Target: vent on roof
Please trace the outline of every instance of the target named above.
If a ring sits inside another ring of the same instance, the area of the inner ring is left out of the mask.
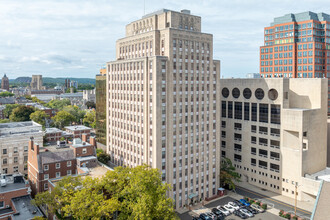
[[[181,13],[185,14],[189,14],[190,16],[191,11],[186,9],[182,9],[184,10],[181,10]]]

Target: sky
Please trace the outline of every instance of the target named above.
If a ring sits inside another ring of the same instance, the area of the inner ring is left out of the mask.
[[[263,29],[271,23],[275,17],[279,17],[289,13],[296,13],[308,11],[330,13],[330,0],[324,0],[266,0],[167,0],[160,1],[150,0],[143,0],[18,0],[0,0],[0,76],[5,73],[11,79],[21,76],[30,76],[34,74],[41,74],[45,77],[64,77],[93,78],[106,63],[115,59],[115,44],[116,40],[125,36],[125,25],[142,17],[144,13],[149,13],[164,8],[177,11],[184,9],[189,9],[193,15],[202,16],[202,32],[213,34],[214,44],[214,59],[221,59],[221,75],[226,78],[231,77],[245,77],[247,73],[259,73],[259,47],[263,45]]]

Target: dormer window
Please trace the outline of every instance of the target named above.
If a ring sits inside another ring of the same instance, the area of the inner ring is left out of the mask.
[[[44,165],[44,171],[48,171],[49,169],[49,165]]]

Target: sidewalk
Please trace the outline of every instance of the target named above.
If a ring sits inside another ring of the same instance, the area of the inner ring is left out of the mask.
[[[244,188],[269,197],[276,200],[286,203],[293,206],[295,205],[295,200],[291,198],[278,194],[268,191],[264,191],[257,187],[245,182],[242,182],[238,184],[238,185]],[[315,201],[297,201],[297,207],[304,210],[312,212],[313,210]]]

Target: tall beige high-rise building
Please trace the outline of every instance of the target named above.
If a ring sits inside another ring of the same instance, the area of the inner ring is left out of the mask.
[[[172,185],[173,189],[169,194],[175,201],[175,207],[179,208],[186,204],[211,197],[216,194],[219,186],[220,148],[219,126],[220,118],[218,113],[220,109],[219,100],[220,61],[213,60],[213,35],[201,32],[201,17],[192,15],[188,9],[179,12],[163,9],[144,16],[140,20],[134,21],[126,26],[126,36],[116,42],[116,61],[107,62],[107,124],[108,128],[107,149],[114,164],[132,167],[146,163],[154,168],[158,168],[162,174],[162,179]]]
[[[32,80],[30,86],[31,86],[31,90],[42,90],[43,81],[42,79],[42,75],[32,75]]]

